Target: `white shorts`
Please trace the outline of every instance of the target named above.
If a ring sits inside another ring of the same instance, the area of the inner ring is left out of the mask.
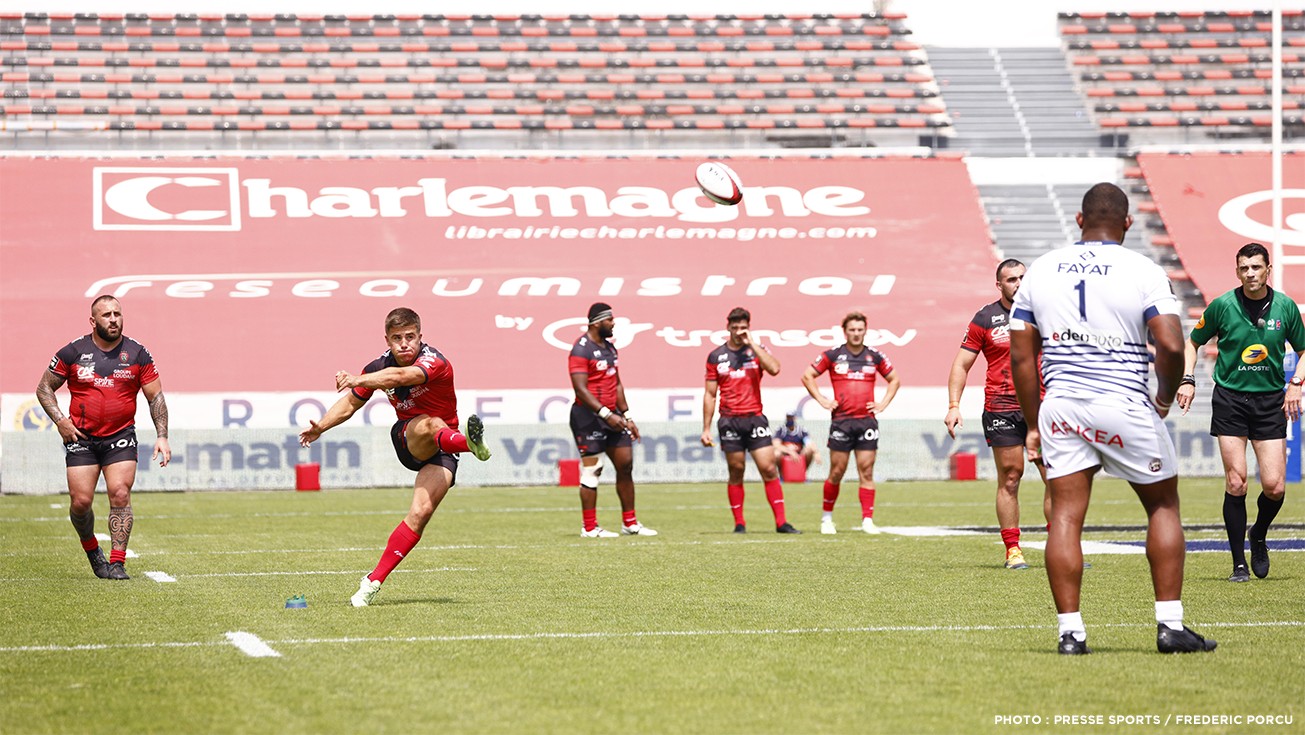
[[[1048,479],[1061,477],[1099,465],[1110,474],[1136,484],[1151,484],[1177,475],[1176,453],[1170,436],[1156,410],[1144,404],[1127,402],[1108,402],[1062,397],[1048,397],[1043,401],[1039,415],[1042,456]]]

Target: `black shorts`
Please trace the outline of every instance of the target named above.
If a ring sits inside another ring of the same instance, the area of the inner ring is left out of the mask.
[[[86,438],[64,445],[66,466],[104,466],[126,461],[138,462],[137,440],[133,426],[109,436],[101,437],[87,434]]]
[[[984,411],[981,418],[984,435],[988,446],[994,447],[1024,446],[1028,430],[1027,424],[1021,411],[999,412],[992,412]]]
[[[720,416],[717,424],[722,450],[727,453],[750,451],[772,446],[771,432],[767,418],[761,414],[750,416]]]
[[[1283,407],[1283,393],[1279,391],[1264,393],[1255,393],[1232,390],[1216,384],[1212,396],[1212,407],[1211,436],[1245,437],[1251,440],[1262,440],[1285,439],[1287,422]]]
[[[449,470],[452,476],[449,487],[453,487],[456,483],[456,476],[459,460],[456,454],[437,451],[433,456],[423,461],[418,459],[412,455],[407,446],[405,432],[406,426],[411,420],[398,420],[391,428],[391,438],[397,457],[403,466],[412,471],[416,472],[429,465],[441,466]]]
[[[827,446],[831,451],[848,452],[855,450],[877,450],[879,437],[879,427],[877,419],[872,417],[846,418],[832,420]]]
[[[580,454],[585,457],[604,453],[609,449],[632,446],[632,437],[628,432],[613,428],[595,412],[583,405],[573,402],[570,414],[570,427]]]

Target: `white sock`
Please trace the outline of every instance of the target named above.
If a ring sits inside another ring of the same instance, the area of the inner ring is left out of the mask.
[[[1179,631],[1183,629],[1183,606],[1181,600],[1155,601],[1155,614],[1157,623],[1162,624],[1173,630]]]
[[[822,511],[822,522],[826,521],[831,522],[833,521],[833,516],[832,511]]]
[[[1071,613],[1064,613],[1058,614],[1059,631],[1058,635],[1062,636],[1066,633],[1071,633],[1076,640],[1081,642],[1086,640],[1086,633],[1084,624],[1082,619],[1081,612],[1076,611]]]

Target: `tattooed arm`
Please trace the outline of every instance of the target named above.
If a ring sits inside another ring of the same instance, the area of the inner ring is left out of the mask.
[[[166,466],[170,462],[171,454],[168,438],[168,411],[162,389],[160,380],[155,380],[143,386],[142,390],[148,402],[152,419],[156,429],[157,438],[151,459],[158,459],[161,466]]]
[[[47,369],[44,373],[36,390],[36,396],[40,404],[56,427],[61,437],[62,441],[67,444],[86,437],[74,424],[72,420],[62,412],[58,405],[55,393],[59,387],[65,383],[66,379],[55,374]]]

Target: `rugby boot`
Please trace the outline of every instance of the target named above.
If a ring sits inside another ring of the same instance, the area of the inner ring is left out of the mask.
[[[492,452],[484,442],[484,424],[478,415],[472,414],[467,418],[465,435],[472,454],[480,461],[485,461],[489,459]]]
[[[733,533],[740,534],[746,533],[747,529],[745,524],[740,523],[736,524],[733,530]]]
[[[1245,565],[1235,565],[1232,574],[1227,580],[1231,582],[1238,583],[1249,582],[1250,578],[1250,573]]]
[[[802,532],[794,527],[789,523],[786,522],[776,528],[776,532],[782,534],[801,534]]]
[[[1085,640],[1081,641],[1075,638],[1072,633],[1068,632],[1060,637],[1058,648],[1058,653],[1062,655],[1082,655],[1091,653],[1090,649],[1086,646]]]
[[[1206,639],[1185,626],[1180,630],[1174,630],[1163,624],[1158,624],[1157,647],[1160,653],[1206,652],[1215,650],[1217,644],[1214,640]]]
[[[596,526],[593,530],[582,530],[580,536],[583,538],[614,538],[619,537],[617,533],[611,532],[606,530],[601,527]]]
[[[350,598],[350,602],[353,607],[362,607],[369,606],[381,587],[381,582],[370,579],[369,575],[364,575],[361,580],[359,590]]]
[[[1007,550],[1005,568],[1016,570],[1027,569],[1029,567],[1019,547],[1012,547]]]
[[[1270,564],[1267,546],[1267,538],[1264,537],[1257,539],[1252,535],[1248,534],[1250,549],[1250,569],[1257,578],[1266,578],[1269,572]]]
[[[86,552],[87,558],[96,577],[103,579],[109,578],[109,565],[101,550],[98,546],[95,550]]]
[[[130,576],[126,573],[123,561],[108,564],[106,574],[106,578],[116,580],[130,580]]]

